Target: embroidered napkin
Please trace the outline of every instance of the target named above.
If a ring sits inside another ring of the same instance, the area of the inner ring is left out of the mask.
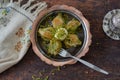
[[[4,0],[4,1],[2,0],[0,4],[0,73],[4,71],[17,63],[21,60],[26,53],[30,45],[30,32],[32,24],[38,13],[42,10],[47,7],[46,3],[44,2],[37,2],[36,4],[32,4],[32,2],[35,0],[30,0],[25,4],[21,6],[20,7],[20,3],[23,1],[21,0],[16,1],[18,2],[13,2],[12,0],[9,2]],[[32,11],[34,8],[35,10],[32,13]]]

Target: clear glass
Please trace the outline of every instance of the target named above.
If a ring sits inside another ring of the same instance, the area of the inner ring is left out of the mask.
[[[113,15],[113,17],[111,19],[110,26],[111,30],[115,33],[120,34],[120,13],[118,14]]]

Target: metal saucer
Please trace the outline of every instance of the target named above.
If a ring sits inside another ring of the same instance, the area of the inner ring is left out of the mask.
[[[120,40],[120,9],[115,9],[113,10],[108,12],[105,16],[103,20],[103,29],[106,34],[106,35],[115,40]]]

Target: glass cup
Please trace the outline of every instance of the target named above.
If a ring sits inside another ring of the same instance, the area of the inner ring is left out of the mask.
[[[106,34],[106,35],[115,40],[120,40],[120,9],[115,9],[113,10],[108,12],[105,16],[103,22],[103,29]]]

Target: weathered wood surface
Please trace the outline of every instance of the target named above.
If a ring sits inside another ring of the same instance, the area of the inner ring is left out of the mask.
[[[56,71],[54,75],[50,75],[49,78],[49,80],[120,80],[120,41],[115,41],[106,36],[102,29],[102,21],[105,14],[109,11],[115,9],[119,9],[120,7],[120,0],[43,0],[46,1],[48,3],[48,7],[50,7],[56,4],[64,4],[72,6],[76,8],[82,12],[85,17],[89,20],[91,27],[91,32],[93,36],[92,41],[92,45],[91,43],[90,49],[88,53],[85,57],[81,58],[92,63],[114,74],[115,75],[109,75],[107,76],[92,70],[80,63],[77,63],[73,65],[68,65],[64,67],[62,67],[60,71]],[[43,71],[43,70],[45,71],[43,75],[47,75],[49,74],[51,70],[55,69],[55,67],[48,65],[41,61],[34,53],[32,49],[32,47],[30,47],[27,53],[23,59],[17,64],[11,68],[1,74],[0,75],[0,80],[32,80],[32,77],[30,76],[35,75],[40,76],[39,72]]]

